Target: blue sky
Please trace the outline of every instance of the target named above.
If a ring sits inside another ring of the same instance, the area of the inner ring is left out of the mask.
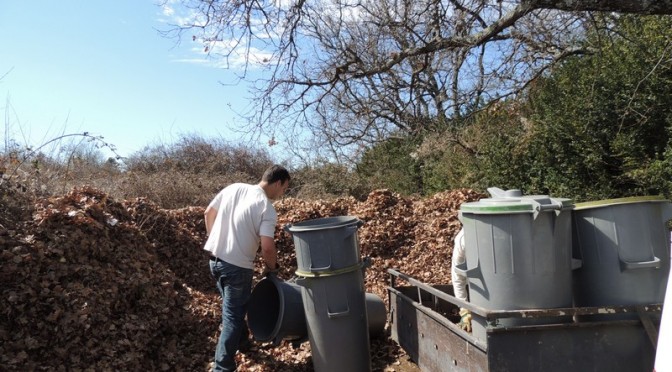
[[[236,141],[238,135],[230,131],[241,122],[236,113],[249,111],[248,88],[245,84],[225,86],[220,83],[235,83],[234,71],[220,68],[206,62],[199,46],[186,37],[176,47],[176,40],[162,37],[156,29],[166,29],[170,14],[151,0],[117,0],[113,1],[91,0],[0,0],[0,110],[3,116],[0,150],[4,149],[7,137],[23,145],[37,146],[64,133],[88,132],[105,137],[105,141],[116,146],[120,155],[126,156],[149,145],[173,143],[183,135],[193,134]]]

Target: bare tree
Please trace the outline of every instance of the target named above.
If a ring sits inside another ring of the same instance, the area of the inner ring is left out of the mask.
[[[491,0],[294,0],[287,1],[244,0],[179,0],[192,14],[191,21],[178,24],[172,31],[179,35],[189,31],[213,56],[233,63],[240,56],[244,57],[243,71],[261,67],[267,69],[266,79],[255,83],[258,104],[250,114],[248,132],[269,134],[289,141],[308,131],[319,146],[336,153],[353,145],[370,144],[396,134],[411,134],[460,124],[462,117],[506,97],[515,96],[551,66],[569,56],[591,52],[579,43],[592,11],[672,14],[672,1],[544,0],[505,1]]]

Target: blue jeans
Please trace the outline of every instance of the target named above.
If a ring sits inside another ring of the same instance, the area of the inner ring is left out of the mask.
[[[253,270],[239,267],[220,260],[209,260],[211,274],[215,280],[222,297],[222,328],[216,350],[213,371],[235,371],[236,365],[234,358],[241,341],[246,340],[249,334],[245,320],[247,304],[250,297],[253,275]]]

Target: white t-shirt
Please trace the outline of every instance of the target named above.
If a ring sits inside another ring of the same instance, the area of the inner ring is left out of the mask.
[[[255,259],[261,236],[274,237],[277,220],[277,213],[272,203],[267,197],[264,191],[260,186],[241,183],[236,183],[226,187],[218,193],[208,206],[218,211],[208,238],[205,244],[204,249],[213,255],[231,264],[245,268],[253,269]]]
[[[464,237],[464,229],[461,229],[455,237],[454,240],[454,244],[452,256],[451,275],[455,297],[462,300],[467,301],[468,297],[466,288],[467,284],[467,278],[455,271],[455,266],[463,263],[466,261],[466,257]]]

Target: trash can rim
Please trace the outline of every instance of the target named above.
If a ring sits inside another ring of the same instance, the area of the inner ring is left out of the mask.
[[[334,216],[332,217],[327,217],[305,220],[288,226],[288,230],[291,232],[304,232],[318,230],[341,228],[347,226],[357,224],[362,222],[355,216]],[[328,220],[332,220],[334,222],[325,222]]]
[[[580,203],[576,203],[574,210],[581,210],[595,208],[605,207],[618,205],[645,202],[670,202],[662,196],[636,196],[634,197],[629,197],[609,199],[600,200],[584,202]]]

